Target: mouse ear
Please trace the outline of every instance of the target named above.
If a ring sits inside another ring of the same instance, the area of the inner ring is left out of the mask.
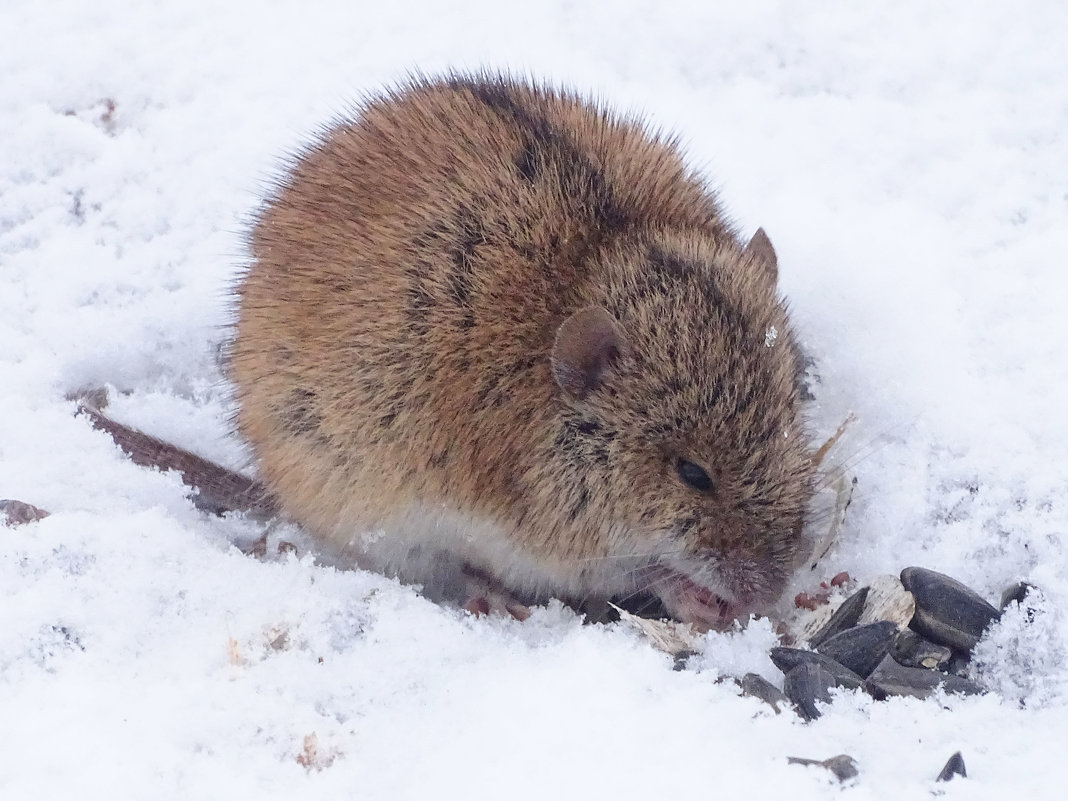
[[[574,313],[561,324],[557,330],[551,357],[551,368],[554,379],[564,392],[576,398],[582,398],[598,386],[605,371],[626,351],[627,345],[623,329],[607,310],[601,307],[588,307]]]
[[[753,258],[756,263],[763,266],[772,283],[777,283],[777,256],[773,246],[763,228],[758,228],[746,246],[745,252]]]

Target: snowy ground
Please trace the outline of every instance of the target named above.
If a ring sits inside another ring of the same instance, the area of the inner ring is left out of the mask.
[[[1064,798],[1068,707],[1068,377],[1064,310],[1068,304],[1068,7],[1061,3],[808,3],[479,2],[417,3],[6,0],[0,21],[0,493],[52,511],[45,521],[0,532],[0,796],[4,799],[363,798],[823,798],[840,792],[823,770],[787,765],[786,756],[854,755],[862,772],[842,798],[926,798],[946,757],[962,749],[971,778],[941,786],[947,798]],[[528,623],[466,618],[375,575],[318,567],[311,557],[263,563],[240,555],[229,543],[256,534],[251,523],[210,519],[194,511],[177,478],[134,467],[63,398],[83,386],[112,385],[115,416],[236,467],[245,457],[227,427],[228,402],[217,364],[228,289],[242,257],[241,225],[282,154],[358,94],[399,78],[409,69],[506,67],[570,83],[678,131],[747,231],[763,224],[778,246],[784,287],[823,381],[813,413],[813,440],[825,438],[851,410],[860,418],[835,456],[860,479],[841,542],[804,586],[844,569],[861,578],[919,563],[954,575],[994,600],[1007,584],[1026,577],[1046,590],[1045,613],[1028,630],[1010,622],[985,648],[999,692],[980,698],[878,703],[846,695],[813,725],[773,713],[715,678],[755,668],[775,680],[766,626],[710,638],[698,671],[672,672],[670,661],[621,628],[584,626],[564,608],[540,609]],[[311,736],[318,744],[317,771],[299,764]]]

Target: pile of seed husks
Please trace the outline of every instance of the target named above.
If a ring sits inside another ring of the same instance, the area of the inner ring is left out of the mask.
[[[880,577],[850,595],[813,633],[802,636],[798,641],[808,647],[779,647],[772,649],[771,660],[785,675],[782,692],[758,674],[748,674],[739,681],[744,693],[760,697],[778,709],[792,706],[806,721],[820,717],[819,702],[830,703],[832,688],[861,689],[879,701],[891,696],[927,697],[936,692],[974,694],[985,690],[967,675],[971,652],[985,630],[1002,616],[1000,611],[969,588],[944,574],[918,567],[903,569],[899,580],[892,576]],[[1024,600],[1031,586],[1021,582],[1004,591],[1000,609]]]

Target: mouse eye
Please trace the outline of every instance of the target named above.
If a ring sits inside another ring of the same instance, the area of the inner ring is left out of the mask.
[[[677,472],[682,481],[695,490],[702,492],[709,492],[714,488],[711,479],[705,470],[698,465],[680,458],[677,463]]]

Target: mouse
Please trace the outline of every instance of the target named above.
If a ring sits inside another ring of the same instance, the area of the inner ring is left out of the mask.
[[[430,597],[522,617],[531,604],[651,596],[674,618],[705,629],[723,629],[776,603],[807,549],[803,530],[817,466],[805,427],[800,386],[803,360],[778,283],[777,253],[763,229],[742,238],[704,176],[687,164],[677,140],[572,90],[496,73],[420,75],[373,95],[325,127],[287,162],[249,226],[248,263],[237,283],[226,371],[236,399],[236,429],[252,451],[257,477],[251,493],[306,530],[318,547],[340,561],[416,584]]]

